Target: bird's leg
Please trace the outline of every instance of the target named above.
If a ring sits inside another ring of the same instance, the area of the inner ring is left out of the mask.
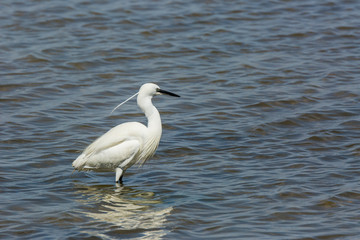
[[[117,167],[116,170],[116,174],[115,181],[121,183],[122,181],[123,176],[124,172],[122,168],[121,167]]]

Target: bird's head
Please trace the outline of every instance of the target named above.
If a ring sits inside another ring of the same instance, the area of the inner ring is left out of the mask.
[[[153,83],[147,83],[142,85],[139,91],[139,95],[146,96],[152,96],[150,97],[157,95],[168,95],[176,97],[180,97],[180,96],[171,92],[165,90],[159,89],[161,88],[157,85]]]
[[[160,95],[164,94],[176,97],[180,97],[179,95],[172,93],[168,91],[163,90],[157,85],[153,83],[146,83],[141,86],[139,92],[135,94],[123,102],[118,105],[113,109],[111,113],[112,113],[118,108],[125,103],[136,96],[137,96],[137,100],[139,107],[145,101],[150,100],[150,104],[151,102],[151,98],[156,95]]]

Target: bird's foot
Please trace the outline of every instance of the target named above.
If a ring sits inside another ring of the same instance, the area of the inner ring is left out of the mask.
[[[118,167],[117,169],[116,167],[116,175],[115,179],[116,183],[122,183],[123,176],[124,172],[122,168]]]

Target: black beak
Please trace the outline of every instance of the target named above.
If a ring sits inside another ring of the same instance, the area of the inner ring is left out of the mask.
[[[168,95],[176,97],[180,97],[180,96],[171,92],[165,90],[159,89],[157,89],[157,93],[158,91],[159,93]]]

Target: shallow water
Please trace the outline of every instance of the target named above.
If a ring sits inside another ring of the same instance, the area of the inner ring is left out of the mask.
[[[360,120],[360,86],[358,82],[360,75],[360,2],[354,1],[195,1],[190,2],[161,0],[133,2],[119,1],[15,1],[5,0],[0,3],[0,95],[1,102],[0,239],[254,239],[360,239],[360,146],[359,142]],[[72,173],[71,163],[89,143],[115,125],[127,121],[146,121],[133,99],[113,114],[109,114],[116,105],[130,96],[145,82],[156,82],[163,88],[181,95],[181,99],[162,96],[153,99],[162,116],[163,136],[157,153],[143,168],[133,167],[126,172],[123,185],[115,186],[113,173]]]

